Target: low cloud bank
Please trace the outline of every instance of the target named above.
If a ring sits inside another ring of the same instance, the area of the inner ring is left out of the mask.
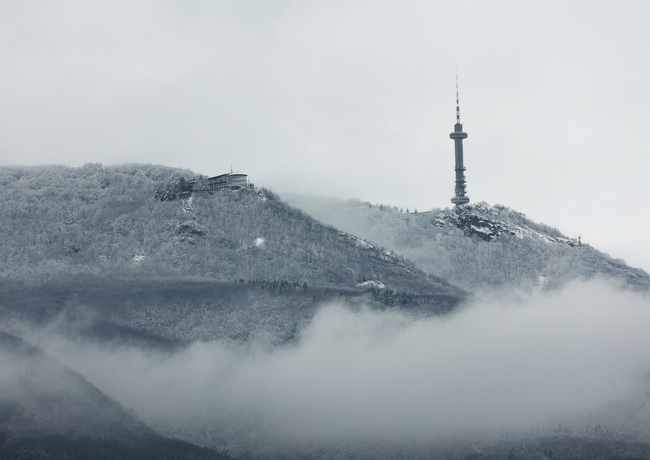
[[[650,299],[617,291],[600,282],[570,285],[559,293],[538,295],[525,302],[479,301],[450,316],[416,320],[397,312],[353,311],[341,305],[328,305],[319,312],[296,345],[271,350],[235,348],[218,343],[197,343],[174,355],[150,354],[134,349],[111,350],[58,345],[54,352],[106,393],[134,410],[144,421],[167,432],[213,446],[265,442],[320,443],[378,439],[399,442],[424,442],[467,433],[497,433],[581,416],[623,398],[642,385],[650,369],[650,342],[647,329],[650,322]]]

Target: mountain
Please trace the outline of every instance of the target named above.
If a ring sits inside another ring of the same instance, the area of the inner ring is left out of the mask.
[[[192,276],[223,281],[256,280],[283,280],[307,285],[355,287],[365,281],[376,281],[401,291],[427,293],[439,290],[459,293],[442,280],[429,278],[411,263],[370,243],[322,224],[304,213],[285,204],[272,192],[252,187],[197,194],[182,200],[161,192],[197,176],[188,171],[149,165],[108,167],[87,165],[79,169],[55,166],[31,168],[0,167],[0,230],[5,237],[0,256],[4,262],[0,275],[8,278],[39,279],[57,273],[130,274],[127,276]]]
[[[84,459],[90,458],[121,459],[225,459],[229,457],[181,441],[165,438],[157,434],[116,402],[108,398],[81,376],[41,350],[12,335],[0,332],[0,458],[40,459],[47,458]]]
[[[0,167],[0,331],[0,458],[221,458],[212,451],[159,436],[156,432],[248,458],[648,458],[648,392],[641,391],[624,409],[610,410],[587,427],[581,420],[568,427],[484,439],[471,437],[440,442],[407,434],[386,440],[332,437],[325,422],[323,433],[310,431],[309,425],[330,414],[330,405],[350,410],[349,417],[363,425],[369,421],[355,414],[355,400],[390,400],[398,409],[411,393],[442,400],[463,387],[434,392],[436,375],[402,365],[421,358],[423,371],[442,361],[452,363],[449,373],[463,375],[462,350],[429,340],[432,335],[455,336],[457,331],[447,329],[454,316],[431,318],[449,312],[484,290],[515,287],[526,291],[558,288],[570,280],[605,277],[633,290],[648,290],[648,275],[506,207],[477,204],[416,214],[367,203],[287,197],[292,206],[270,191],[254,187],[208,191],[200,186],[202,177],[190,171],[151,165],[104,166],[91,164],[77,169],[59,166]],[[480,383],[498,360],[486,355],[485,367],[468,371],[469,381]],[[382,412],[381,405],[370,404],[372,421],[381,425],[402,411]],[[146,425],[98,389],[134,407]],[[318,410],[309,410],[300,403],[312,390],[314,397]],[[64,360],[86,376],[81,376],[27,341]],[[380,372],[367,376],[363,363],[376,363]],[[400,334],[414,330],[400,354]],[[524,370],[504,368],[504,381]],[[318,389],[334,389],[334,400]],[[571,369],[557,380],[571,379]],[[531,366],[545,365],[532,358]]]
[[[158,347],[173,347],[192,340],[261,340],[273,344],[290,341],[324,301],[341,299],[372,304],[380,308],[401,307],[432,313],[445,312],[467,297],[465,292],[440,278],[427,275],[411,262],[369,242],[329,226],[286,204],[268,190],[253,187],[186,193],[188,181],[201,181],[201,177],[187,170],[148,165],[103,166],[91,164],[78,168],[58,166],[0,167],[0,230],[4,241],[0,248],[0,328],[28,338],[35,328],[53,327],[66,336]]]
[[[358,308],[365,304],[378,309],[396,308],[426,315],[446,313],[468,297],[466,292],[441,279],[426,274],[409,261],[377,245],[322,223],[281,201],[272,191],[253,187],[187,193],[186,184],[201,177],[189,171],[150,165],[113,166],[87,165],[78,169],[60,166],[0,167],[0,231],[3,236],[0,254],[0,330],[56,351],[57,340],[72,347],[112,350],[143,350],[164,358],[199,341],[271,347],[297,342],[302,332],[323,305],[335,302]],[[185,459],[194,447],[161,438],[135,419],[122,419],[130,415],[78,375],[26,344],[5,334],[11,365],[29,374],[34,387],[9,380],[6,389],[21,388],[27,393],[10,394],[3,407],[6,452],[18,452],[28,459],[43,453],[53,458],[101,458],[104,451],[117,458],[156,456],[156,448]],[[113,421],[92,420],[91,413],[104,414]],[[84,406],[77,396],[87,403],[89,410],[79,414],[71,409]],[[196,459],[215,454],[198,449]],[[12,368],[3,365],[2,375]],[[143,441],[133,437],[141,432]]]
[[[558,288],[573,280],[601,277],[631,289],[647,291],[650,287],[650,277],[645,271],[628,266],[624,261],[615,259],[591,246],[564,235],[558,230],[547,225],[534,222],[523,214],[501,205],[492,206],[485,203],[468,204],[450,209],[436,209],[425,212],[405,212],[395,207],[371,204],[357,200],[346,200],[298,195],[286,195],[285,199],[292,205],[298,207],[323,222],[383,246],[409,259],[428,274],[446,279],[452,283],[470,291],[498,289],[512,287],[525,290]]]

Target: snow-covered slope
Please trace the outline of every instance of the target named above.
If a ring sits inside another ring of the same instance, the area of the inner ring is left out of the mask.
[[[395,290],[422,293],[455,290],[443,281],[430,278],[408,260],[319,222],[302,212],[289,206],[268,190],[252,188],[203,193],[183,200],[170,193],[160,195],[160,190],[174,191],[177,183],[197,176],[189,171],[149,165],[132,165],[109,167],[87,165],[80,168],[59,167],[0,167],[0,233],[4,236],[0,249],[0,274],[11,279],[41,280],[55,273],[72,274],[108,274],[132,277],[190,276],[222,281],[283,281],[314,286],[354,286],[369,280],[380,282]]]
[[[587,244],[580,244],[577,238],[570,238],[550,226],[534,222],[523,214],[501,205],[492,206],[485,203],[471,204],[449,209],[438,209],[426,212],[407,212],[393,207],[350,200],[290,195],[284,197],[289,203],[304,210],[324,222],[390,249],[413,261],[427,273],[444,278],[455,284],[470,290],[514,287],[526,290],[551,288],[560,286],[571,280],[602,277],[634,289],[650,290],[650,276],[642,270],[628,266],[624,261],[613,258]]]
[[[343,299],[376,305],[414,308],[434,314],[447,311],[466,297],[466,293],[442,279],[429,276],[411,262],[386,249],[322,223],[281,201],[272,191],[250,188],[201,193],[181,199],[178,184],[197,175],[188,171],[151,165],[102,166],[88,165],[77,169],[58,166],[0,168],[0,232],[3,236],[0,253],[0,329],[25,336],[48,324],[54,324],[61,335],[158,347],[173,346],[193,340],[251,340],[274,344],[291,341],[324,301]]]

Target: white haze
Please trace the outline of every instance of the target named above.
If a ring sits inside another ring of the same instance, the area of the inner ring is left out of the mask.
[[[650,371],[650,342],[646,328],[650,322],[650,299],[637,294],[622,293],[599,282],[572,285],[557,293],[536,295],[524,302],[479,301],[450,316],[421,319],[410,318],[401,313],[351,309],[334,304],[322,308],[296,345],[270,349],[235,348],[219,343],[197,343],[174,355],[150,354],[134,349],[103,350],[60,345],[52,351],[109,395],[134,410],[144,421],[171,434],[202,426],[192,439],[211,445],[211,436],[225,438],[221,443],[257,442],[319,443],[369,440],[426,442],[467,433],[493,434],[583,416],[636,391]]]

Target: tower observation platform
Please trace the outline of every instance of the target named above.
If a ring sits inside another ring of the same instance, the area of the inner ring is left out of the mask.
[[[455,194],[450,201],[457,206],[468,203],[470,200],[466,193],[466,186],[465,169],[463,159],[463,146],[462,141],[469,136],[463,130],[460,118],[460,113],[458,91],[458,79],[456,82],[456,122],[454,126],[454,132],[450,133],[450,138],[454,140],[455,148]]]

